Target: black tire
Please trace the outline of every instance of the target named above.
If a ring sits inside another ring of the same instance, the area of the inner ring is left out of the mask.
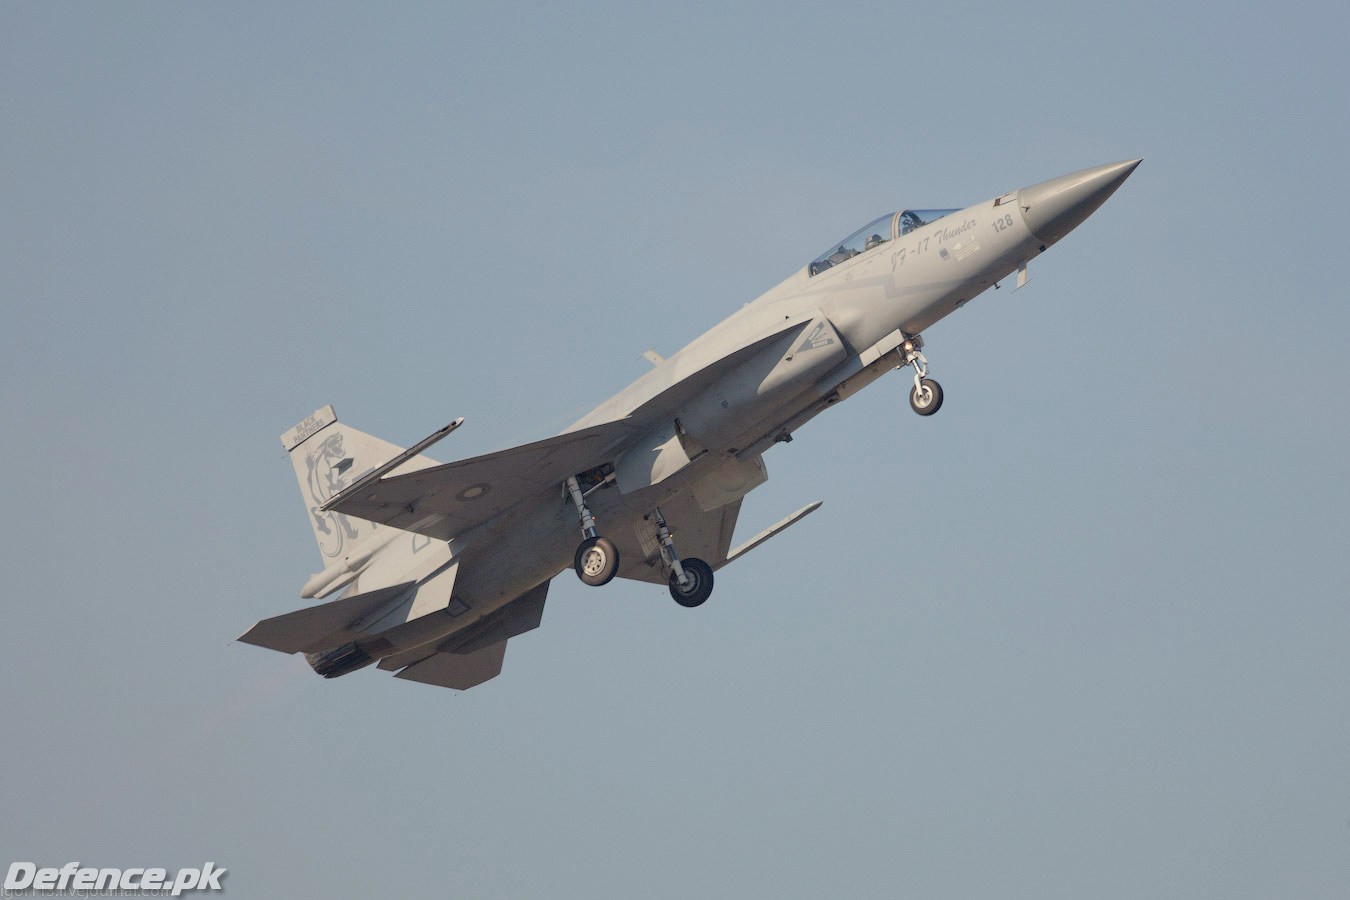
[[[914,412],[922,416],[931,416],[941,408],[943,400],[943,394],[941,386],[936,380],[925,378],[920,380],[924,390],[924,395],[920,395],[918,385],[910,391],[910,405]]]
[[[714,584],[713,571],[707,563],[697,558],[681,559],[681,563],[689,583],[681,588],[673,571],[670,577],[669,584],[672,598],[682,606],[690,608],[697,607],[707,600],[712,592]]]
[[[584,541],[579,545],[574,558],[574,568],[581,581],[587,585],[598,586],[606,584],[614,578],[619,566],[619,553],[614,544],[606,538],[597,536]]]

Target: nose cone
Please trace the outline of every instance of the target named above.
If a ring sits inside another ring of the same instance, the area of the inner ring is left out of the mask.
[[[1017,199],[1025,221],[1034,236],[1048,244],[1054,244],[1079,225],[1101,205],[1139,165],[1142,159],[1099,166],[1063,176],[1022,189]]]

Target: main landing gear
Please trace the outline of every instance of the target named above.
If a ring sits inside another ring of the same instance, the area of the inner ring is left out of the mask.
[[[670,569],[669,588],[672,598],[682,606],[692,608],[700,605],[707,600],[713,590],[714,580],[712,568],[705,561],[695,558],[680,559],[675,550],[673,538],[659,506],[646,518],[655,520],[660,552],[665,568]]]
[[[569,476],[566,481],[566,487],[579,515],[584,539],[578,548],[574,557],[574,569],[582,582],[589,585],[598,586],[606,584],[616,576],[619,563],[619,553],[612,541],[598,535],[594,518],[591,514],[575,476]],[[589,490],[595,490],[598,485]]]
[[[578,547],[574,557],[574,568],[581,582],[594,586],[605,585],[617,575],[620,559],[619,551],[612,541],[598,534],[595,521],[585,501],[586,495],[607,483],[608,477],[584,491],[574,475],[566,480],[566,488],[578,514],[584,539]],[[654,522],[658,546],[665,571],[669,572],[668,580],[671,597],[683,607],[696,607],[705,602],[712,593],[714,578],[711,565],[697,558],[681,559],[676,552],[673,537],[659,506],[644,518]]]
[[[914,335],[904,341],[899,349],[904,361],[900,366],[910,365],[914,367],[914,386],[910,393],[909,403],[914,412],[922,416],[931,416],[940,409],[943,401],[943,393],[940,384],[935,380],[928,377],[927,360],[920,351],[924,344],[920,335]]]

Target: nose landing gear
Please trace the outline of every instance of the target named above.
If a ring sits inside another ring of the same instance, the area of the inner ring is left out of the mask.
[[[931,416],[940,409],[943,401],[943,394],[941,386],[936,380],[929,378],[927,360],[920,351],[924,344],[920,335],[915,335],[905,340],[899,349],[905,361],[900,366],[910,365],[914,367],[914,386],[910,393],[909,403],[914,412],[922,416]]]
[[[910,393],[910,405],[914,412],[922,416],[928,416],[936,413],[942,404],[943,396],[940,384],[935,380],[916,376],[916,384]]]

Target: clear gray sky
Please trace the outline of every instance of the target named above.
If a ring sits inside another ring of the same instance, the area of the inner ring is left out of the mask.
[[[1347,487],[1347,66],[1338,4],[976,3],[494,5],[7,3],[0,7],[0,257],[5,645],[0,657],[0,863],[223,867],[231,897],[705,898],[710,897],[1345,898],[1350,891],[1350,720]],[[512,642],[502,677],[461,695],[370,672],[325,683],[301,661],[232,641],[256,620],[301,606],[297,590],[319,562],[278,433],[328,401],[353,425],[404,444],[463,414],[468,424],[437,451],[454,459],[550,434],[643,372],[646,347],[670,353],[872,217],[898,207],[961,206],[1066,172],[1137,155],[1147,161],[1094,219],[1034,264],[1029,288],[984,296],[925,335],[947,405],[932,421],[909,413],[904,378],[891,375],[766,456],[772,480],[745,504],[742,536],[817,498],[822,511],[720,574],[713,601],[691,612],[651,585],[556,580],[541,629]]]

